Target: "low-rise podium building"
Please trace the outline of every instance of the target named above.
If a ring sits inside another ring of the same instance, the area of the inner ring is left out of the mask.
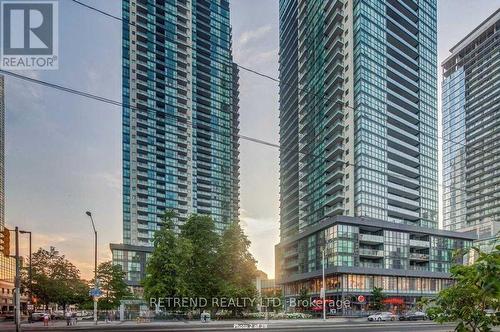
[[[475,237],[474,233],[454,232],[399,224],[368,218],[337,216],[316,224],[276,246],[277,270],[277,283],[282,284],[285,298],[299,297],[304,288],[312,298],[319,298],[322,284],[323,251],[325,254],[326,298],[336,300],[350,300],[352,310],[363,310],[370,301],[373,287],[381,287],[385,295],[387,303],[401,309],[412,307],[420,297],[433,296],[453,282],[450,275],[450,269],[453,264],[460,264],[465,262],[466,257],[454,254],[470,247]],[[359,295],[363,295],[366,300],[363,304],[357,301]]]

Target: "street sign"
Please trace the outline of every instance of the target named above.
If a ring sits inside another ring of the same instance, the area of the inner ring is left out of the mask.
[[[89,290],[89,295],[93,297],[98,297],[102,295],[102,291],[100,289],[96,288]]]
[[[358,302],[362,303],[365,302],[365,297],[363,295],[359,295],[357,298]]]

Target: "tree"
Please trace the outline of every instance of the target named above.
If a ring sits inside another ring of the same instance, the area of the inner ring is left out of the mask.
[[[270,291],[261,294],[261,300],[263,304],[267,306],[267,311],[276,312],[277,312],[283,309],[283,304],[285,300],[283,292],[281,288],[277,288]]]
[[[250,244],[251,244],[240,225],[239,222],[233,222],[222,234],[220,247],[218,251],[217,260],[219,267],[220,278],[224,281],[221,288],[222,296],[233,298],[255,298],[257,291],[255,285],[255,281],[257,274],[256,260],[249,251]],[[232,307],[233,314],[243,311],[243,307]],[[245,304],[250,304],[250,301]]]
[[[183,241],[177,237],[174,231],[174,225],[173,220],[174,214],[170,212],[165,212],[161,228],[155,232],[153,241],[154,249],[147,263],[146,272],[146,276],[143,282],[145,299],[165,297],[186,296],[188,292],[185,277],[188,268],[186,264],[191,256],[192,248],[189,242]]]
[[[257,295],[254,283],[256,275],[256,261],[249,252],[250,242],[237,222],[230,225],[221,235],[216,231],[215,224],[210,216],[202,215],[191,215],[183,226],[179,227],[181,233],[175,233],[173,219],[175,214],[168,212],[163,217],[163,225],[154,235],[154,248],[152,254],[147,263],[146,271],[147,275],[143,283],[144,287],[144,294],[146,299],[162,297],[181,297],[204,298],[209,306],[213,303],[210,299],[223,297],[236,299],[247,298],[253,298]],[[232,307],[235,315],[241,308]],[[175,303],[167,302],[166,305]],[[250,300],[245,303],[250,304]]]
[[[125,274],[120,265],[113,265],[111,261],[100,263],[97,270],[97,278],[100,284],[100,288],[103,292],[103,296],[99,297],[99,308],[106,310],[115,309],[120,305],[120,300],[131,295],[127,285],[124,280]],[[89,284],[94,285],[96,281],[92,280]]]
[[[79,270],[52,246],[48,251],[41,248],[32,255],[32,267],[33,295],[42,303],[47,307],[49,303],[56,303],[66,308],[66,304],[79,304],[85,302],[88,298],[88,293],[89,289],[85,281],[81,280]],[[27,271],[23,272],[23,284],[28,285]]]
[[[192,297],[200,297],[208,299],[215,298],[220,295],[223,281],[220,276],[220,269],[221,265],[218,261],[218,253],[221,243],[220,237],[215,230],[215,224],[211,217],[202,215],[193,215],[188,218],[185,224],[181,226],[180,243],[188,245],[192,250],[186,265],[188,268],[184,278],[189,291],[188,295]]]
[[[379,287],[374,287],[372,290],[371,294],[372,296],[372,302],[371,306],[373,310],[381,310],[384,308],[383,299],[384,299],[383,288]]]
[[[311,298],[309,294],[308,290],[306,287],[302,287],[299,292],[298,303],[298,308],[300,308],[302,310],[309,310],[311,307]]]
[[[434,302],[434,306],[428,309],[428,314],[436,319],[436,321],[441,323],[448,322],[458,322],[455,330],[461,332],[469,331],[476,332],[476,331],[485,332],[491,331],[493,326],[498,326],[500,323],[499,315],[500,307],[500,244],[492,252],[488,254],[475,249],[479,254],[479,258],[471,265],[454,265],[451,269],[451,275],[456,281],[453,285],[445,289],[441,290]],[[488,313],[490,309],[493,313]]]

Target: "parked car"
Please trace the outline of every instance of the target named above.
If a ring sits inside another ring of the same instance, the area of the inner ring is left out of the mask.
[[[399,317],[399,320],[426,320],[429,318],[424,312],[416,311],[414,312],[409,312]]]
[[[53,311],[51,314],[51,320],[61,320],[65,319],[65,315],[63,311]]]
[[[43,321],[43,319],[44,313],[42,312],[35,312],[31,314],[32,321],[36,322],[37,321]]]
[[[396,320],[396,315],[395,315],[390,312],[381,312],[368,316],[368,321],[392,321]]]
[[[0,318],[4,320],[5,321],[9,321],[14,320],[14,313],[12,312],[5,312],[7,313],[2,313],[0,316]]]

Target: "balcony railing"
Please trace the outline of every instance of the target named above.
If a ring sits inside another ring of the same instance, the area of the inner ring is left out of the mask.
[[[359,267],[370,268],[383,268],[383,265],[378,263],[362,262],[361,261]]]
[[[359,234],[359,240],[363,242],[384,243],[384,239],[383,236],[378,235],[366,234]]]
[[[417,247],[429,248],[430,244],[429,241],[416,240],[410,239],[410,246]]]
[[[428,254],[414,253],[410,253],[409,258],[415,260],[429,260],[429,256]]]
[[[359,254],[362,256],[371,256],[380,257],[384,257],[384,252],[383,250],[379,250],[369,249],[360,248],[359,250]]]

